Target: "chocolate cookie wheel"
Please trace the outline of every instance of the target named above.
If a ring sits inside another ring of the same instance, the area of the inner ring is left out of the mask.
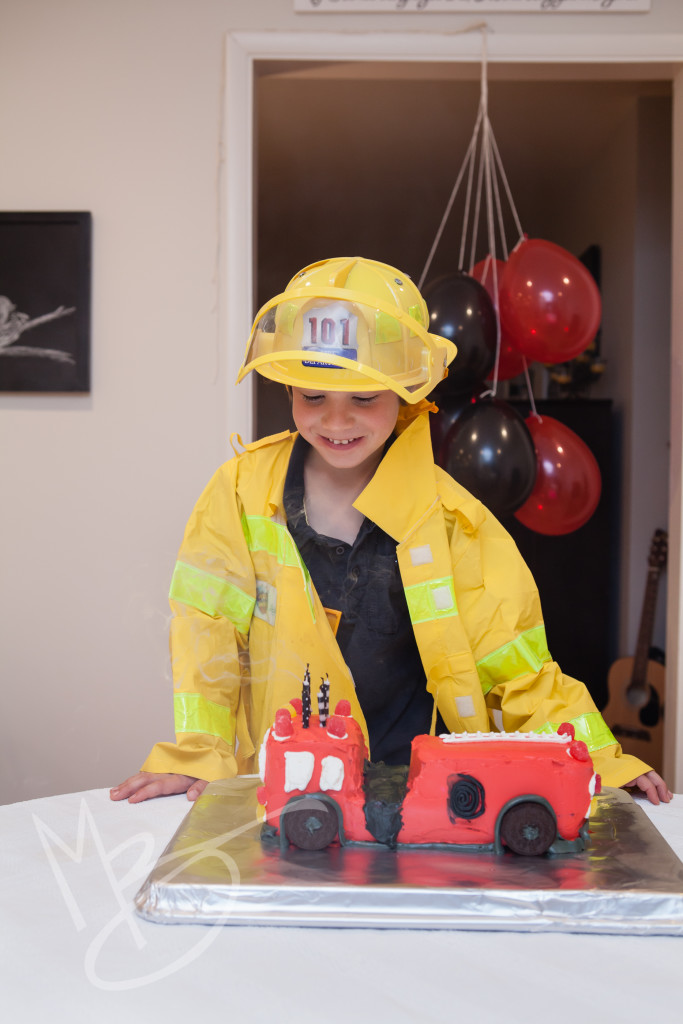
[[[337,814],[334,808],[321,799],[314,797],[304,797],[290,802],[283,813],[281,820],[281,826],[288,841],[302,850],[321,850],[328,846],[336,838],[338,830]]]
[[[516,854],[527,856],[537,856],[545,853],[555,840],[557,833],[556,823],[553,813],[543,804],[528,799],[514,805],[505,812],[500,824],[500,838],[505,845]]]

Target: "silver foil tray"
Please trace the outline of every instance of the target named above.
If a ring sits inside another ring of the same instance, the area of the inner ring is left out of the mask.
[[[211,784],[194,805],[134,899],[137,911],[146,920],[165,923],[451,929],[683,935],[683,865],[644,813],[623,790],[607,789],[597,798],[590,822],[591,843],[585,852],[538,858],[451,849],[391,849],[378,845],[335,847],[317,853],[291,849],[281,854],[278,846],[261,844],[256,795],[259,778],[243,777]]]

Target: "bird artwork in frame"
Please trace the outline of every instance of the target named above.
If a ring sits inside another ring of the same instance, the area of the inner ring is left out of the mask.
[[[1,212],[0,217],[0,392],[90,392],[90,289],[91,267],[91,214],[86,212]]]

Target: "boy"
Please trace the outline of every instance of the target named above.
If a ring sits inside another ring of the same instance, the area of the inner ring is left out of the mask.
[[[564,675],[548,653],[536,587],[511,538],[479,502],[433,463],[426,396],[446,374],[456,346],[428,332],[428,310],[417,288],[401,272],[375,261],[354,258],[323,261],[304,269],[257,316],[238,381],[253,369],[289,387],[297,434],[284,433],[258,441],[220,468],[202,495],[188,524],[171,585],[171,637],[177,743],[157,743],[140,772],[111,791],[112,798],[137,802],[158,795],[185,792],[194,800],[210,781],[253,770],[253,757],[277,710],[298,693],[307,663],[314,680],[329,674],[335,701],[346,697],[366,734],[372,760],[407,764],[412,736],[438,727],[440,731],[551,731],[567,720],[586,743],[605,785],[637,785],[654,804],[672,798],[664,781],[645,764],[621,752],[582,683]]]

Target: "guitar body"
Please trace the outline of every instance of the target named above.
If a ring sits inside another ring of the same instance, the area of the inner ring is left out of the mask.
[[[603,712],[603,718],[626,753],[637,756],[661,775],[663,758],[663,723],[665,680],[665,667],[649,657],[652,641],[656,600],[659,577],[666,564],[668,541],[667,531],[655,530],[651,543],[648,559],[648,569],[635,656],[618,659],[608,672],[608,703]]]
[[[661,775],[662,770],[663,750],[663,719],[665,684],[665,667],[657,661],[648,660],[645,667],[644,687],[631,692],[629,686],[633,677],[635,658],[625,657],[614,662],[608,673],[608,683],[609,701],[602,713],[604,718],[624,752],[638,757]]]

